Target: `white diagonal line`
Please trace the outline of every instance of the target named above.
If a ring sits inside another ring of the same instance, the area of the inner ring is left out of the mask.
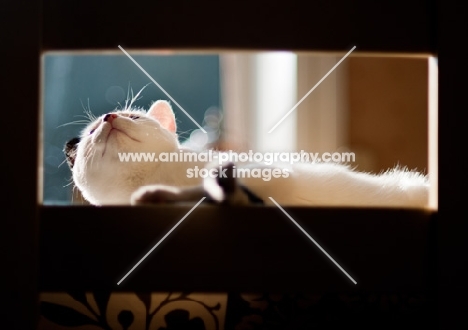
[[[322,247],[304,230],[287,212],[271,197],[269,197],[276,206],[294,223],[311,241],[329,258],[354,284],[357,284],[357,282],[339,265]]]
[[[200,204],[201,204],[206,197],[203,197],[197,204],[192,207],[187,214],[185,214],[183,218],[177,222],[177,224],[171,229],[169,231],[166,235],[153,246],[153,248],[146,253],[133,267],[117,284],[118,285],[131,273],[132,273],[147,256],[152,253],[152,251],[158,247],[164,240],[166,238],[178,227],[180,223],[182,223],[195,208]]]
[[[191,117],[187,111],[183,109],[183,108],[164,88],[147,73],[133,58],[131,55],[129,55],[120,45],[118,46],[125,55],[146,75],[153,83],[159,87],[162,92],[168,97],[189,117],[200,129],[202,132],[207,133],[194,119],[195,118]]]
[[[285,120],[285,118],[297,108],[309,94],[313,91],[327,78],[330,73],[332,73],[341,62],[357,47],[355,45],[341,60],[337,62],[319,82],[304,96],[302,98],[298,103],[283,116],[275,126],[273,126],[268,133],[271,133],[281,122]]]

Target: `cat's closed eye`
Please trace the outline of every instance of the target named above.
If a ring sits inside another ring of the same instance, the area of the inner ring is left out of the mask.
[[[129,115],[129,119],[130,118],[134,120],[138,119],[141,117],[137,115]]]

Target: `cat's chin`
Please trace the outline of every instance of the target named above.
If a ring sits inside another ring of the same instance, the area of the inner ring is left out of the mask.
[[[87,164],[77,164],[74,171],[74,181],[86,200],[95,205],[104,205],[129,204],[131,193],[144,184],[152,180],[155,172],[157,172],[158,163],[152,162],[129,162],[119,161],[117,154],[113,158],[109,152],[108,156],[100,157],[100,159],[90,159]]]
[[[117,157],[119,152],[125,150],[128,152],[133,152],[138,149],[138,145],[142,143],[138,140],[132,137],[123,131],[116,129],[110,129],[107,135],[102,138],[100,142],[102,151],[101,154],[102,158],[110,156],[113,158]]]
[[[116,190],[116,186],[103,183],[99,184],[93,183],[92,187],[84,185],[79,187],[80,191],[81,191],[84,198],[89,202],[94,205],[100,206],[107,205],[126,205],[130,204],[130,200],[131,194],[134,189],[129,189],[129,190],[120,188]]]
[[[108,132],[107,139],[108,143],[114,139],[117,139],[117,141],[121,140],[126,141],[130,140],[138,143],[142,142],[140,141],[136,138],[131,136],[129,133],[124,130],[121,130],[117,128],[113,128]]]
[[[121,196],[117,196],[111,195],[110,199],[109,196],[100,198],[100,197],[91,196],[83,194],[83,197],[91,204],[97,206],[102,206],[123,205],[130,205],[130,195]]]

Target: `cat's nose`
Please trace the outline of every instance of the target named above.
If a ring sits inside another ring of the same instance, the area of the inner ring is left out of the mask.
[[[104,122],[107,122],[112,123],[112,122],[116,117],[117,119],[117,115],[116,114],[112,114],[108,113],[110,114],[106,114],[103,119]]]

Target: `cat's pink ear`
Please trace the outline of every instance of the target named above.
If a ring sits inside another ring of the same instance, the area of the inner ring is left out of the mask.
[[[162,100],[158,100],[153,104],[147,113],[149,116],[158,121],[161,125],[163,127],[171,132],[176,133],[176,125],[174,113],[170,104],[166,101]]]

